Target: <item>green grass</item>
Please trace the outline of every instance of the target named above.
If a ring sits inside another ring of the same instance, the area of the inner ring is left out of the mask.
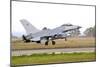
[[[12,56],[12,63],[11,61],[12,65],[25,65],[28,64],[26,65],[35,64],[44,64],[57,63],[63,63],[67,62],[65,63],[70,62],[77,62],[90,61],[95,61],[96,60],[95,56],[96,58],[95,52],[85,53],[81,52],[83,53],[68,53],[54,54],[56,53],[49,54],[43,53],[45,54],[33,54],[29,56],[24,55],[22,56]]]

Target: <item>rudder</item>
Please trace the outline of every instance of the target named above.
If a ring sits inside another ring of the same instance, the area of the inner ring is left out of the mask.
[[[24,27],[26,31],[27,34],[33,34],[39,31],[37,28],[36,28],[30,23],[25,19],[24,19],[20,20],[20,21]]]

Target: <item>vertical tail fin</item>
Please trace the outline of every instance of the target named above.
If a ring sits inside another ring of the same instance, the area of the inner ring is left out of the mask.
[[[27,20],[24,19],[20,20],[20,21],[24,27],[26,31],[27,34],[32,34],[38,32],[40,30],[36,29],[31,23],[30,24]]]

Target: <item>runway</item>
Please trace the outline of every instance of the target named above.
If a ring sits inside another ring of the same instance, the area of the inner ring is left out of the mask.
[[[36,54],[44,53],[48,53],[49,54],[53,52],[58,53],[67,53],[80,52],[95,52],[95,48],[93,47],[89,47],[91,48],[65,48],[51,49],[37,49],[33,50],[35,49],[31,50],[17,50],[13,51],[15,50],[11,51],[11,55],[14,56],[28,55],[30,55],[36,53],[34,54],[38,53]]]

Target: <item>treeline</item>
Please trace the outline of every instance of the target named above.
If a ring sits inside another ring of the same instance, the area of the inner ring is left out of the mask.
[[[95,37],[96,36],[96,32],[95,25],[94,27],[90,27],[88,28],[83,32],[86,37]],[[75,31],[71,31],[70,36],[72,37],[79,36],[81,34],[80,31],[81,30],[73,30]]]
[[[96,35],[96,27],[95,26],[93,27],[87,28],[84,32],[85,35],[89,37],[95,37]]]

